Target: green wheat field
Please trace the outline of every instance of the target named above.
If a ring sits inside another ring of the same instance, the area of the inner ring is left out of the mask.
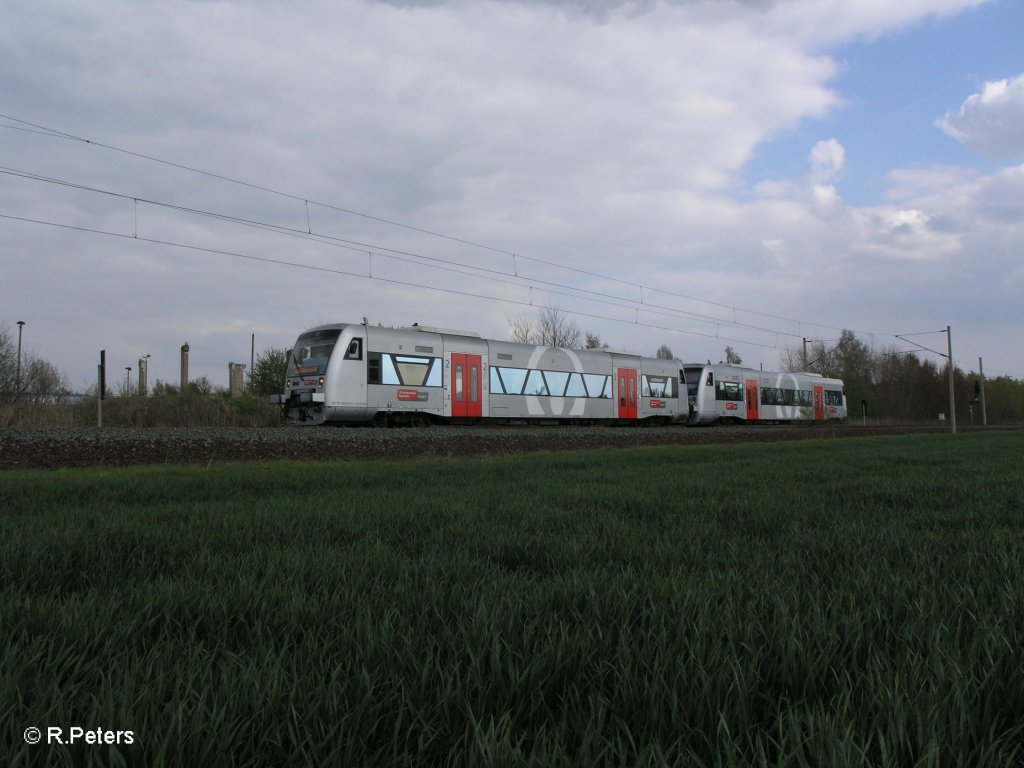
[[[3,765],[350,766],[1004,766],[1024,763],[1024,432],[591,452],[457,461],[248,464],[0,474],[0,761]],[[47,728],[132,732],[131,744],[47,743]],[[37,745],[25,741],[33,726],[43,734]]]

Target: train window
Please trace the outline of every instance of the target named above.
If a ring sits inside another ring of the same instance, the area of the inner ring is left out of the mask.
[[[287,377],[300,376],[323,375],[326,371],[328,362],[341,331],[340,329],[331,329],[307,332],[300,335],[288,357]]]
[[[433,358],[395,355],[394,357],[401,384],[409,386],[422,386],[426,383],[429,370]]]
[[[348,347],[344,356],[344,359],[349,360],[362,360],[362,346],[363,338],[353,338]]]
[[[728,382],[718,381],[716,388],[716,400],[721,401],[743,401],[743,391],[739,382]]]
[[[524,386],[526,381],[527,371],[523,369],[511,368],[498,368],[499,374],[504,385],[503,389],[506,394],[517,395],[522,394]]]
[[[528,376],[523,394],[539,396],[547,396],[549,393],[541,371],[539,370],[530,370]]]
[[[442,365],[439,358],[433,358],[429,373],[426,382],[426,386],[431,387],[438,387],[442,386],[442,375],[441,371]]]
[[[569,376],[569,372],[551,371],[544,371],[543,374],[549,393],[553,396],[563,396],[568,382]]]
[[[610,399],[611,395],[609,391],[608,382],[610,377],[604,375],[594,374],[581,374],[585,383],[587,391],[589,397],[598,398]]]
[[[595,374],[583,374],[572,372],[529,370],[493,366],[490,370],[490,391],[495,394],[602,398],[611,399],[610,376]]]
[[[479,367],[476,365],[472,365],[470,374],[470,403],[476,403],[480,401],[479,392]]]
[[[641,396],[659,398],[673,397],[674,386],[673,385],[673,377],[657,376],[651,376],[643,374],[641,384]]]
[[[825,396],[825,404],[829,406],[842,406],[842,392],[826,390],[824,394]]]
[[[714,386],[714,376],[713,372],[708,372],[706,380],[706,386]]]
[[[382,383],[386,385],[397,385],[402,384],[395,366],[392,355],[385,354],[381,356],[382,368]]]
[[[568,397],[586,397],[587,395],[583,380],[581,374],[577,373],[571,374],[566,388],[565,395]]]
[[[464,365],[457,361],[455,368],[455,402],[462,402],[464,398],[462,386],[463,374]]]
[[[369,384],[381,384],[381,353],[377,352],[369,352],[367,356],[367,380]]]

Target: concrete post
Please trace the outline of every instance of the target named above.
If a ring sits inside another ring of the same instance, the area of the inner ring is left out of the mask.
[[[243,395],[244,385],[244,380],[245,364],[229,362],[229,394],[233,397],[237,397]]]
[[[183,395],[188,393],[189,373],[188,367],[189,365],[189,344],[186,342],[181,348],[181,374],[180,391]]]

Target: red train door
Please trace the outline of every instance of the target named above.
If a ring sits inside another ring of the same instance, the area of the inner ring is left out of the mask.
[[[482,363],[480,355],[453,353],[451,357],[451,377],[452,417],[482,417],[482,399],[481,394],[482,372]]]
[[[814,386],[814,416],[815,420],[824,420],[824,391],[823,386]]]
[[[746,380],[746,419],[749,421],[755,421],[759,420],[759,401],[758,380]]]
[[[638,419],[637,380],[637,371],[633,369],[627,369],[619,368],[618,373],[618,396],[619,400],[618,413],[618,419]]]

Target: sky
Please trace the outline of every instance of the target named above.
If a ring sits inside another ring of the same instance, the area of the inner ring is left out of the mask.
[[[813,339],[833,343],[846,328],[879,350],[946,349],[948,325],[958,367],[1024,379],[1024,4],[1016,0],[495,0],[312,0],[302,3],[165,0],[161,2],[14,0],[6,5],[0,44],[0,326],[22,329],[25,350],[52,362],[78,391],[94,384],[100,349],[106,349],[109,382],[149,355],[149,383],[179,381],[179,347],[190,346],[190,374],[226,388],[229,362],[250,363],[251,349],[288,348],[305,328],[329,322],[438,326],[507,340],[510,319],[550,305],[612,347],[652,355],[664,343],[684,361],[722,360],[728,345],[751,367],[776,368],[783,351]]]

